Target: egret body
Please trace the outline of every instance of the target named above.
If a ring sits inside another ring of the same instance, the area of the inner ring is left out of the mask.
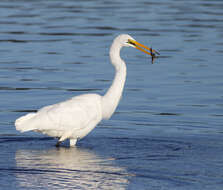
[[[35,113],[30,113],[17,119],[15,122],[16,129],[22,132],[31,131],[41,132],[50,136],[59,138],[58,144],[66,139],[70,139],[70,146],[75,146],[77,140],[82,138],[86,136],[89,132],[93,130],[99,122],[103,119],[108,119],[111,117],[119,103],[123,90],[126,78],[126,66],[125,62],[121,59],[120,55],[120,51],[122,47],[133,47],[142,51],[150,55],[153,55],[158,52],[147,47],[141,44],[136,41],[130,36],[126,34],[122,34],[115,38],[111,46],[109,54],[111,63],[115,69],[115,77],[112,84],[103,97],[97,94],[85,94],[73,97],[71,99],[52,105],[46,106],[40,109]]]

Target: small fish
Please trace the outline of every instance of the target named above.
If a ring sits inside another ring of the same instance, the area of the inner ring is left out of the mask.
[[[151,53],[152,65],[154,63],[155,58],[158,58],[158,56],[156,56],[161,54],[153,49],[152,49],[152,47],[150,48],[151,50],[150,50],[150,53]],[[158,54],[156,55],[156,54]]]

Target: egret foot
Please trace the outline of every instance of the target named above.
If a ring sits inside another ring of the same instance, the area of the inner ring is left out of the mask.
[[[70,139],[70,147],[75,147],[77,140],[78,139]]]
[[[61,141],[58,141],[55,146],[58,147],[60,146]]]

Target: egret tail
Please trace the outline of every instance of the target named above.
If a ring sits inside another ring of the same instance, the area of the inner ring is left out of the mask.
[[[31,130],[35,130],[31,124],[30,126],[30,121],[29,123],[30,119],[31,119],[37,114],[35,113],[30,113],[26,115],[19,118],[15,121],[16,130],[18,130],[22,132],[31,131]]]

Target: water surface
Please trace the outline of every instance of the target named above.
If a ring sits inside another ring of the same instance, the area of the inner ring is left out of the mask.
[[[222,73],[223,43],[223,2],[216,0],[210,2],[205,0],[189,1],[145,1],[141,0],[124,2],[119,0],[113,1],[73,1],[69,0],[59,1],[27,1],[23,0],[15,1],[2,0],[0,4],[0,131],[1,160],[0,165],[0,189],[158,189],[222,189],[223,177],[222,167],[223,153],[222,147],[223,99],[223,77]],[[103,94],[112,82],[114,72],[108,58],[109,47],[114,37],[121,33],[127,33],[131,35],[138,41],[159,50],[161,57],[152,65],[149,57],[131,48],[122,49],[122,57],[127,62],[128,74],[125,89],[122,100],[111,120],[102,122],[92,133],[78,143],[75,149],[67,149],[67,142],[59,150],[54,146],[56,140],[34,133],[21,134],[14,129],[14,120],[24,114],[35,111],[43,106],[59,102],[79,94],[91,92]]]

